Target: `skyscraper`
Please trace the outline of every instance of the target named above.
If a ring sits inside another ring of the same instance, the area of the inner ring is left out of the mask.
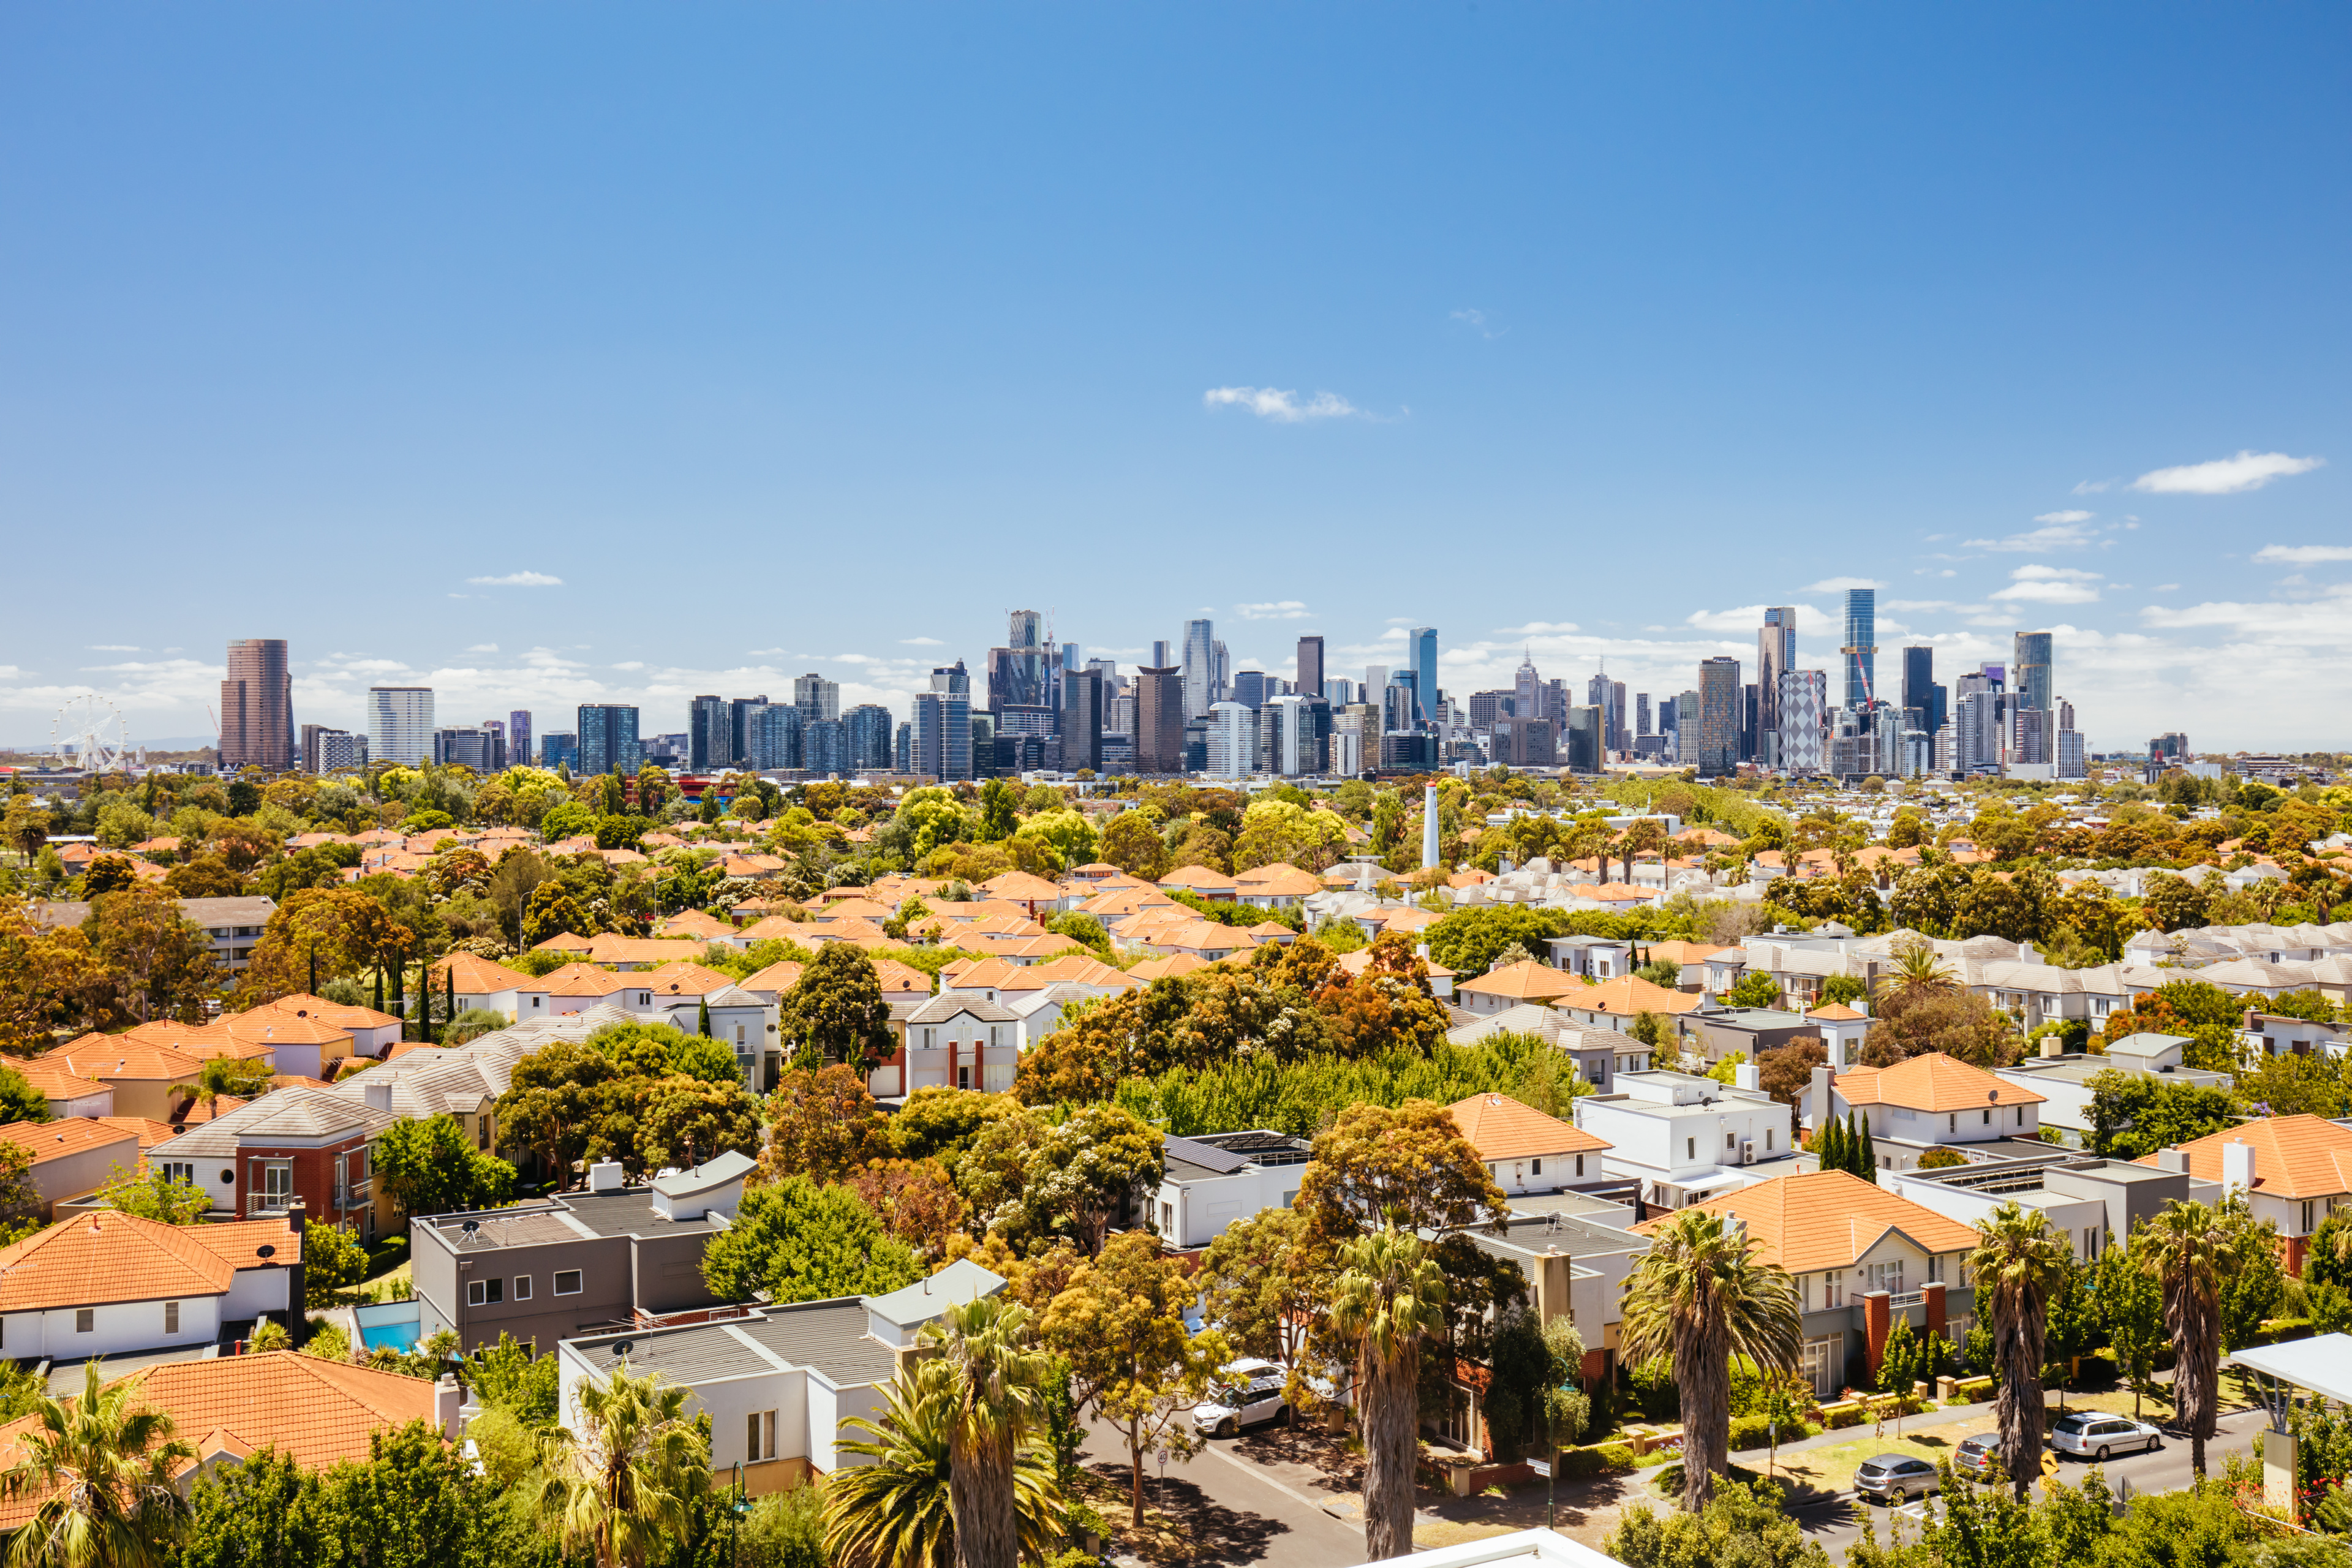
[[[1726,776],[1738,771],[1739,729],[1743,707],[1739,660],[1718,655],[1703,661],[1699,668],[1699,711],[1697,768],[1702,776]]]
[[[510,766],[531,766],[533,760],[533,734],[532,715],[530,710],[511,710],[509,717],[509,752]]]
[[[1531,650],[1523,650],[1523,661],[1516,671],[1513,696],[1512,712],[1515,717],[1523,718],[1550,717],[1545,707],[1539,673],[1532,662]]]
[[[1416,700],[1423,719],[1433,720],[1437,717],[1438,689],[1438,632],[1434,627],[1415,627],[1408,635],[1409,658],[1416,675]]]
[[[1780,722],[1775,731],[1777,752],[1774,765],[1791,774],[1817,774],[1825,771],[1828,704],[1827,672],[1821,669],[1790,669],[1782,671],[1778,682],[1777,707]]]
[[[839,685],[813,672],[794,679],[793,705],[800,710],[803,726],[839,719]]]
[[[251,763],[271,772],[286,772],[294,766],[295,738],[286,643],[283,639],[242,639],[227,644],[226,675],[220,688],[220,766],[229,773]]]
[[[428,687],[374,687],[369,692],[369,748],[372,760],[377,763],[415,766],[430,761],[435,726],[434,691]]]
[[[1233,679],[1231,697],[1233,700],[1254,710],[1265,706],[1267,679],[1262,670],[1244,669],[1237,672]]]
[[[727,701],[715,695],[698,695],[689,699],[688,772],[700,773],[732,764],[736,759]]]
[[[1179,661],[1173,652],[1173,645],[1166,639],[1154,639],[1150,645],[1151,652],[1150,665],[1154,668],[1178,667]]]
[[[877,704],[861,704],[850,709],[844,718],[848,768],[853,771],[887,771],[893,766],[892,749],[894,729],[889,711]]]
[[[1206,717],[1218,696],[1215,644],[1212,621],[1195,618],[1185,623],[1182,662],[1184,694],[1187,718]]]
[[[1063,676],[1063,696],[1061,730],[1063,768],[1072,772],[1084,769],[1101,772],[1100,739],[1103,711],[1103,689],[1100,672],[1092,668],[1066,670]]]
[[[960,689],[942,686],[940,678],[948,672],[934,671],[935,689],[915,695],[911,764],[913,772],[929,775],[943,783],[969,779],[972,772],[970,701],[968,682]]]
[[[1207,731],[1206,773],[1221,777],[1243,777],[1254,770],[1256,758],[1256,724],[1254,711],[1239,703],[1219,702],[1210,711]]]
[[[1843,643],[1840,650],[1844,662],[1843,706],[1851,709],[1866,710],[1874,698],[1874,602],[1875,589],[1854,588],[1847,590]]]
[[[748,750],[742,764],[755,770],[790,770],[806,767],[803,715],[794,704],[766,704],[750,715],[747,732]]]
[[[1307,697],[1324,697],[1324,637],[1318,635],[1299,637],[1297,641],[1295,671],[1295,688],[1297,694]]]
[[[1758,743],[1759,754],[1769,758],[1772,743],[1769,737],[1780,727],[1779,700],[1780,674],[1795,668],[1797,613],[1793,606],[1766,607],[1758,639]]]
[[[578,771],[584,776],[614,772],[633,774],[641,763],[638,708],[625,705],[581,705],[577,710],[580,763]]]
[[[1144,773],[1178,773],[1184,770],[1184,690],[1181,667],[1171,666],[1141,667],[1137,678],[1135,746],[1137,768]]]
[[[762,694],[751,699],[731,700],[728,705],[728,741],[732,752],[732,765],[745,766],[752,753],[755,731],[762,715],[771,705],[766,695]]]
[[[2015,633],[2010,683],[2016,708],[2048,712],[2053,707],[2053,635],[2047,632]]]
[[[1360,700],[1376,703],[1383,700],[1383,694],[1390,682],[1390,668],[1382,665],[1367,665],[1360,697]]]

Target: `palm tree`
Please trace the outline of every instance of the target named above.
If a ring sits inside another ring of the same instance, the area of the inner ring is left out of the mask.
[[[862,1429],[870,1438],[841,1440],[837,1448],[873,1462],[840,1468],[825,1483],[826,1543],[832,1560],[889,1568],[950,1568],[958,1554],[957,1510],[952,1480],[951,1436],[953,1403],[946,1367],[936,1358],[902,1369],[883,1389],[885,1406],[878,1419],[855,1415],[843,1420],[843,1430]],[[1055,1530],[1057,1500],[1050,1452],[1043,1441],[1027,1441],[1015,1448],[1010,1491],[1018,1523],[1019,1555],[1026,1561],[1045,1558]]]
[[[1045,1418],[1045,1395],[1054,1377],[1052,1358],[1028,1346],[1029,1310],[1019,1302],[1002,1298],[981,1298],[947,1308],[939,1321],[924,1326],[919,1341],[940,1353],[924,1368],[939,1381],[950,1443],[951,1510],[956,1521],[955,1557],[960,1568],[1000,1568],[1013,1562],[1020,1544],[1014,1472],[1022,1443],[1037,1432]]]
[[[604,1382],[586,1380],[578,1386],[579,1431],[551,1429],[531,1501],[540,1522],[556,1531],[566,1552],[587,1552],[598,1568],[639,1568],[666,1552],[688,1526],[693,1499],[709,1488],[709,1454],[705,1441],[683,1410],[688,1390],[683,1385],[665,1385],[657,1374],[632,1377],[624,1360]]]
[[[1979,1316],[1990,1321],[2000,1383],[1995,1406],[2003,1463],[2021,1502],[2038,1465],[2043,1444],[2044,1395],[2042,1382],[2048,1300],[2072,1263],[2069,1246],[2041,1210],[2027,1210],[2012,1198],[1975,1225],[1979,1239],[1964,1265],[1972,1277]]]
[[[1422,1238],[1390,1221],[1381,1231],[1343,1244],[1330,1317],[1334,1331],[1359,1343],[1355,1386],[1366,1458],[1363,1489],[1367,1554],[1373,1562],[1412,1552],[1420,1342],[1442,1330],[1447,1293],[1443,1275]]]
[[[1953,990],[1958,983],[1954,971],[1926,939],[1916,939],[1897,944],[1892,951],[1894,967],[1876,980],[1876,988],[1882,995],[1892,994],[1914,999]]]
[[[1712,1496],[1715,1474],[1727,1467],[1729,1416],[1729,1362],[1734,1353],[1748,1358],[1764,1373],[1793,1372],[1801,1344],[1801,1314],[1795,1283],[1785,1268],[1757,1260],[1760,1243],[1748,1237],[1744,1228],[1705,1208],[1688,1208],[1672,1216],[1653,1236],[1650,1249],[1636,1264],[1623,1285],[1620,1354],[1630,1363],[1671,1356],[1684,1426],[1684,1507],[1696,1514]]]
[[[2141,1270],[2158,1282],[2163,1293],[2166,1329],[2177,1351],[2174,1395],[2177,1420],[2190,1435],[2192,1472],[2200,1479],[2205,1475],[2205,1446],[2214,1429],[2221,1338],[2220,1282],[2240,1263],[2239,1241],[2213,1206],[2175,1200],[2144,1222],[2131,1242]]]
[[[0,1477],[0,1498],[34,1501],[33,1511],[8,1541],[5,1557],[9,1568],[160,1568],[173,1561],[191,1510],[173,1483],[173,1472],[196,1451],[177,1436],[170,1415],[136,1407],[136,1389],[127,1382],[105,1387],[95,1359],[87,1364],[84,1392],[64,1399],[44,1397],[32,1413],[32,1424],[16,1440],[22,1458]]]

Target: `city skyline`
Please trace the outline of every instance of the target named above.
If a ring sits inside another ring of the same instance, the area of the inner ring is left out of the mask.
[[[2334,746],[2352,674],[2341,256],[2352,233],[2352,38],[2326,10],[1979,6],[1965,15],[1481,6],[1477,12],[985,12],[954,30],[908,28],[885,13],[717,7],[701,14],[194,13],[131,4],[135,23],[56,6],[0,16],[0,187],[23,241],[0,256],[1,516],[51,547],[83,537],[170,570],[109,574],[102,617],[78,593],[22,596],[0,637],[0,741],[38,745],[65,697],[100,690],[150,737],[209,734],[227,637],[287,639],[298,715],[352,726],[370,679],[434,685],[451,717],[765,689],[812,668],[901,712],[940,654],[977,661],[1017,602],[1131,665],[1205,614],[1239,667],[1284,671],[1298,634],[1324,634],[1328,670],[1409,663],[1390,627],[1445,627],[1444,685],[1504,686],[1525,643],[1548,669],[1679,691],[1711,656],[1755,661],[1759,606],[1798,605],[1801,657],[1839,696],[1839,584],[1875,584],[1879,648],[1929,642],[1955,667],[2003,658],[2019,630],[2051,630],[2066,689],[2105,743],[2176,729],[2257,750]],[[694,583],[698,614],[652,614],[671,576]]]

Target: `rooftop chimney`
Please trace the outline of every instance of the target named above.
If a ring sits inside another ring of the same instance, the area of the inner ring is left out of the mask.
[[[2063,1055],[2063,1043],[2062,1037],[2055,1036],[2050,1036],[2043,1038],[2040,1047],[2040,1056],[2045,1058],[2056,1058]]]
[[[388,1113],[392,1110],[392,1084],[388,1080],[378,1082],[367,1082],[362,1084],[364,1102],[369,1109]]]
[[[587,1171],[589,1190],[593,1193],[604,1193],[621,1190],[625,1184],[623,1166],[618,1162],[605,1161],[592,1164]]]
[[[1755,1062],[1750,1061],[1735,1065],[1735,1087],[1743,1089],[1760,1089],[1760,1069]]]
[[[2256,1150],[2241,1140],[2234,1140],[2221,1147],[2224,1197],[2242,1192],[2250,1193],[2256,1181]]]
[[[2189,1157],[2186,1151],[2176,1146],[2158,1151],[2157,1163],[2159,1169],[2168,1173],[2186,1174],[2189,1171]]]

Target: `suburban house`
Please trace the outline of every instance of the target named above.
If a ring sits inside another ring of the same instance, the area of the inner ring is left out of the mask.
[[[1010,1009],[978,994],[956,992],[924,999],[906,1013],[899,1058],[877,1068],[872,1076],[877,1085],[890,1081],[894,1094],[938,1085],[1000,1093],[1012,1086],[1020,1053],[1020,1017]]]
[[[1760,1263],[1780,1265],[1796,1278],[1802,1327],[1800,1371],[1821,1397],[1832,1397],[1846,1386],[1864,1384],[1874,1376],[1897,1314],[1919,1332],[1962,1340],[1973,1321],[1973,1289],[1963,1261],[1979,1239],[1974,1228],[1843,1171],[1785,1176],[1710,1199],[1699,1205],[1737,1224],[1761,1247],[1754,1254]],[[1634,1226],[1637,1232],[1654,1235],[1662,1220]]]
[[[651,1317],[717,1305],[701,1277],[702,1252],[737,1210],[752,1160],[732,1152],[699,1167],[635,1187],[623,1187],[617,1164],[592,1166],[589,1190],[492,1210],[412,1218],[411,1234],[420,1337],[452,1330],[467,1350],[495,1342],[502,1332],[536,1348]]]
[[[1633,941],[1586,935],[1570,935],[1546,939],[1551,963],[1564,973],[1600,982],[1631,973],[1636,965]]]
[[[208,1192],[214,1217],[281,1217],[299,1205],[312,1219],[352,1229],[364,1244],[390,1232],[396,1219],[390,1197],[373,1184],[370,1150],[376,1138],[399,1116],[337,1088],[289,1087],[261,1096],[188,1131],[171,1143],[167,1156],[172,1173]]]
[[[560,1421],[577,1431],[582,1383],[607,1378],[624,1363],[634,1375],[654,1374],[688,1389],[687,1415],[709,1417],[713,1474],[729,1475],[740,1465],[744,1491],[753,1497],[791,1489],[845,1466],[866,1462],[839,1451],[844,1418],[874,1415],[885,1406],[884,1388],[906,1360],[924,1324],[939,1320],[948,1307],[998,1293],[1005,1281],[966,1258],[893,1294],[755,1308],[689,1325],[634,1327],[562,1341],[557,1348]]]
[[[58,1222],[0,1250],[0,1354],[20,1361],[82,1362],[97,1357],[174,1347],[208,1345],[266,1315],[300,1333],[304,1301],[301,1212],[274,1220],[175,1226],[106,1209]]]
[[[1704,1005],[1699,996],[1654,984],[1638,975],[1630,973],[1559,996],[1553,1003],[1574,1025],[1625,1032],[1642,1014],[1653,1014],[1672,1024]]]
[[[2242,1047],[2269,1055],[2311,1055],[2340,1058],[2347,1053],[2347,1040],[2352,1040],[2352,1022],[2322,1023],[2263,1012],[2249,1006],[2242,1020],[2239,1039]]]
[[[2290,1274],[2301,1274],[2312,1234],[2330,1213],[2352,1204],[2352,1128],[2309,1114],[2257,1119],[2143,1158],[2141,1164],[2186,1174],[2194,1183],[2218,1183],[2221,1197],[2245,1193],[2254,1219],[2274,1221],[2281,1237],[2284,1266]]]
[[[140,1142],[136,1131],[106,1120],[90,1117],[72,1117],[43,1122],[16,1122],[0,1125],[0,1139],[26,1150],[31,1162],[27,1180],[38,1197],[41,1218],[51,1218],[58,1203],[84,1196],[114,1181],[136,1175],[141,1163]]]
[[[1736,1055],[1756,1061],[1763,1053],[1804,1041],[1821,1041],[1821,1030],[1802,1014],[1769,1008],[1702,1007],[1679,1018],[1681,1044],[1711,1065]]]
[[[1228,1226],[1268,1208],[1289,1206],[1297,1194],[1310,1155],[1309,1141],[1267,1130],[1166,1138],[1163,1177],[1151,1201],[1150,1217],[1165,1247],[1190,1250],[1207,1247]]]
[[[2088,1147],[2093,1134],[2091,1079],[2108,1071],[2228,1090],[2235,1081],[2231,1073],[2197,1070],[2184,1066],[2183,1050],[2193,1042],[2188,1037],[2142,1032],[2105,1045],[2104,1055],[2063,1052],[2055,1039],[2044,1037],[2042,1055],[1994,1071],[1997,1078],[2045,1096],[2039,1111],[2040,1127],[2056,1131],[2067,1144],[2076,1148]]]
[[[1237,902],[1264,909],[1298,909],[1308,897],[1323,890],[1321,880],[1313,874],[1286,863],[1277,862],[1235,874],[1234,891],[1228,896]]]
[[[43,1058],[12,1065],[30,1087],[43,1095],[51,1117],[67,1118],[93,1117],[114,1114],[116,1100],[114,1089],[108,1082],[79,1074],[71,1065]]]
[[[1573,1062],[1579,1076],[1600,1090],[1608,1090],[1616,1073],[1648,1071],[1654,1063],[1651,1047],[1614,1030],[1576,1027],[1553,1008],[1528,1003],[1480,1016],[1446,1032],[1448,1042],[1465,1047],[1496,1033],[1529,1034],[1549,1041]]]
[[[224,1017],[217,1026],[243,1056],[258,1058],[266,1054],[275,1074],[298,1076],[323,1081],[331,1079],[354,1053],[355,1043],[350,1032],[314,1014],[262,1007]]]
[[[1601,1157],[1604,1173],[1621,1181],[1635,1180],[1643,1205],[1675,1209],[1735,1188],[1749,1186],[1785,1171],[1795,1152],[1789,1136],[1789,1110],[1757,1086],[1758,1068],[1749,1063],[1736,1068],[1737,1081],[1729,1086],[1709,1078],[1664,1071],[1620,1073],[1612,1092],[1578,1097],[1573,1105],[1575,1125],[1606,1141],[1611,1147]]]
[[[2038,1090],[1937,1052],[1927,1052],[1886,1068],[1816,1067],[1799,1107],[1801,1124],[1818,1134],[1830,1120],[1858,1116],[1867,1124],[1881,1170],[1908,1170],[1932,1148],[2038,1139],[2041,1110],[2046,1097]]]
[[[455,1438],[461,1394],[454,1377],[435,1382],[283,1351],[153,1364],[108,1382],[106,1387],[135,1390],[134,1405],[170,1415],[181,1437],[197,1450],[171,1478],[184,1497],[196,1483],[268,1447],[310,1472],[343,1461],[366,1462],[373,1436],[423,1421]],[[0,1427],[0,1465],[12,1464],[24,1456],[21,1439],[37,1419],[29,1415]],[[0,1503],[0,1531],[13,1531],[26,1521],[44,1498],[37,1491]]]
[[[1601,1155],[1612,1146],[1605,1140],[1497,1092],[1469,1096],[1448,1108],[1452,1119],[1507,1195],[1552,1192],[1604,1182]]]
[[[2193,1182],[2187,1174],[2125,1162],[2085,1158],[2059,1150],[2045,1159],[2027,1158],[1958,1167],[1885,1173],[1880,1180],[1890,1191],[1971,1226],[2009,1200],[2045,1215],[2053,1229],[2067,1237],[2079,1261],[2094,1262],[2112,1241],[2120,1244],[2168,1201],[2210,1202],[2219,1197],[2218,1184]]]
[[[205,930],[214,956],[226,973],[242,973],[277,906],[273,900],[265,896],[183,899],[177,901],[182,916]]]
[[[1529,960],[1498,967],[1470,980],[1456,982],[1454,989],[1459,1006],[1475,1016],[1493,1015],[1520,1005],[1543,1005],[1586,989],[1582,980],[1559,969]]]

